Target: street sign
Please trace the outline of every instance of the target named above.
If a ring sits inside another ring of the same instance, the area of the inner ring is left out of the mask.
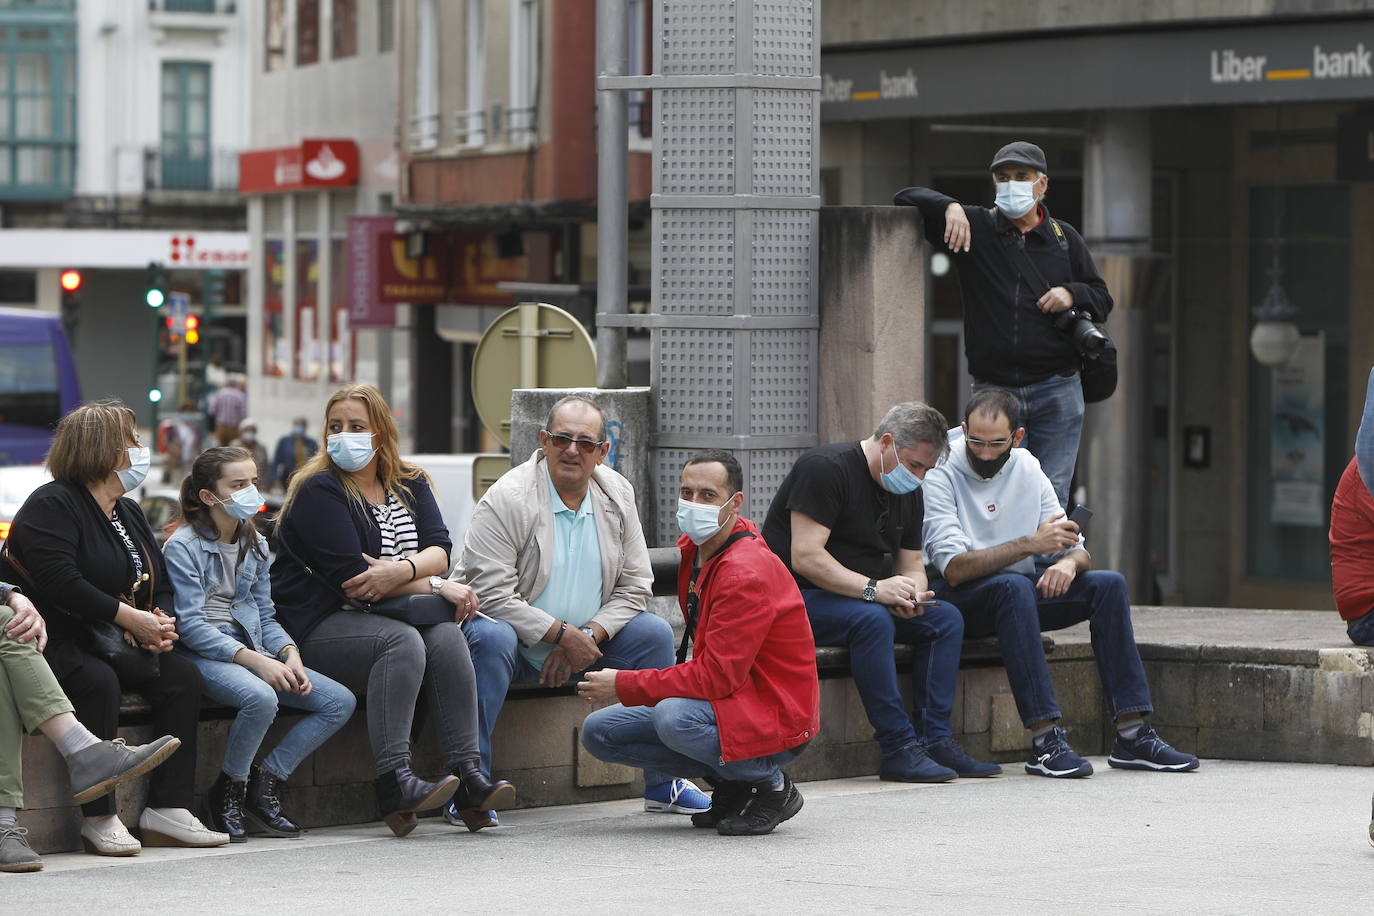
[[[184,293],[174,292],[169,294],[167,298],[168,310],[168,316],[171,320],[170,329],[174,334],[185,334],[187,321],[190,310],[190,303],[189,296]]]
[[[596,358],[593,342],[581,322],[567,311],[548,304],[526,302],[506,311],[496,319],[482,336],[473,359],[472,378],[473,400],[483,424],[505,447],[511,444],[510,412],[511,392],[517,388],[593,388],[596,383]]]

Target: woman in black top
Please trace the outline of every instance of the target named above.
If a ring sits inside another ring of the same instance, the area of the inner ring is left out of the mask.
[[[182,749],[150,776],[147,805],[139,820],[143,842],[151,846],[215,847],[229,843],[228,835],[208,830],[192,814],[201,679],[192,663],[169,652],[177,638],[172,610],[172,590],[152,530],[137,503],[123,494],[141,485],[149,467],[149,450],[138,442],[133,410],[114,400],[81,406],[60,420],[45,463],[54,480],[34,491],[14,517],[7,549],[15,562],[11,567],[46,620],[50,636],[45,656],[80,718],[95,735],[109,739],[117,734],[121,689],[134,689],[150,701],[155,730],[180,738]],[[126,640],[157,654],[158,675],[133,683],[122,683],[113,667],[83,648],[93,623],[111,621],[124,630]],[[87,851],[107,855],[136,855],[141,848],[115,815],[115,799],[109,795],[83,806],[82,838]]]
[[[317,670],[366,697],[366,715],[375,760],[377,797],[386,823],[398,837],[415,828],[415,812],[444,805],[446,819],[474,831],[495,823],[493,810],[511,804],[516,793],[508,782],[488,780],[479,764],[475,675],[460,623],[477,613],[478,601],[470,586],[447,578],[452,545],[424,470],[400,459],[395,422],[379,391],[368,384],[342,388],[329,399],[325,414],[327,445],[294,475],[282,508],[278,531],[279,552],[271,570],[273,599],[279,618]],[[411,771],[411,733],[416,703],[423,688],[434,716],[446,775],[433,783],[418,777]],[[372,603],[392,596],[439,595],[452,604],[453,621],[416,626],[365,609]]]

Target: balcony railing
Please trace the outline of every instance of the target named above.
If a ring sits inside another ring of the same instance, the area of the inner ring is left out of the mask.
[[[531,145],[537,140],[537,110],[533,107],[510,108],[500,103],[494,103],[486,109],[454,111],[453,142],[461,147],[480,147],[492,144],[515,145]]]
[[[238,185],[238,154],[236,150],[216,149],[203,156],[186,155],[163,150],[158,146],[119,148],[116,153],[114,185],[117,193],[126,194],[169,191],[236,192]]]
[[[234,14],[236,10],[236,0],[148,0],[148,9],[153,12],[181,13]]]

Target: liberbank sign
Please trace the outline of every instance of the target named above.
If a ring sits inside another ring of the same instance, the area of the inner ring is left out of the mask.
[[[1374,98],[1374,18],[1353,21],[1291,22],[1209,29],[1153,31],[1021,39],[993,42],[822,53],[822,119],[836,121],[1004,113],[1366,99]]]

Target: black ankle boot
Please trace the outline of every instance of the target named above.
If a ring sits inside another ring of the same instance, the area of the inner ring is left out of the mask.
[[[712,787],[711,805],[707,811],[692,814],[690,819],[694,827],[715,828],[721,820],[739,814],[750,797],[750,784],[741,782],[724,780],[708,777],[707,781]]]
[[[302,832],[300,827],[284,814],[279,794],[283,781],[262,766],[253,766],[247,784],[246,799],[243,812],[246,819],[257,830],[274,837],[299,838]]]
[[[474,832],[495,823],[489,812],[509,807],[515,800],[515,788],[510,782],[503,780],[492,781],[481,769],[479,759],[460,762],[454,774],[461,780],[460,787],[453,797],[454,805],[467,828]]]
[[[241,780],[234,780],[221,772],[210,788],[207,797],[207,807],[208,819],[213,830],[228,834],[232,843],[241,843],[246,841],[246,826],[243,810],[247,784]]]
[[[384,820],[396,837],[403,837],[416,827],[415,811],[438,808],[447,803],[460,786],[459,778],[451,775],[443,777],[437,782],[429,782],[416,777],[407,765],[383,774],[373,781]]]

